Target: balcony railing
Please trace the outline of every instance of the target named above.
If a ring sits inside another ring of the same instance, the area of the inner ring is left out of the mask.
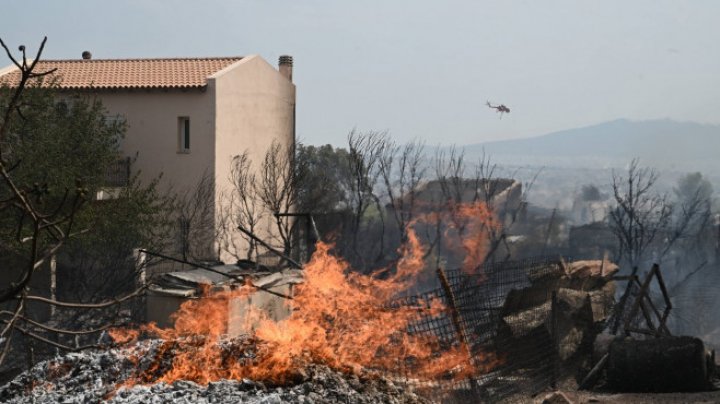
[[[106,174],[105,183],[105,187],[125,187],[129,185],[130,175],[130,166],[131,164],[130,157],[126,157],[128,158],[119,159],[109,167]]]

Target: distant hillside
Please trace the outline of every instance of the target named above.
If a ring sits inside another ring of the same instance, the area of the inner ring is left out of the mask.
[[[652,165],[661,168],[688,170],[714,170],[720,167],[720,125],[706,125],[690,122],[678,122],[669,120],[632,121],[620,119],[591,126],[560,131],[530,138],[474,144],[465,147],[467,157],[472,158],[480,154],[484,148],[486,152],[499,162],[515,161],[519,163],[567,166],[619,166],[625,164],[634,157],[639,157],[644,165]]]

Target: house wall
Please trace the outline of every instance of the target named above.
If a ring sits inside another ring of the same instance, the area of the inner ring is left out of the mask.
[[[203,175],[214,176],[215,144],[215,121],[214,104],[215,98],[211,88],[204,90],[197,89],[187,90],[145,90],[101,92],[96,93],[111,116],[117,114],[121,115],[127,122],[127,132],[121,143],[121,149],[124,155],[137,158],[132,167],[132,173],[140,173],[140,180],[146,184],[162,174],[162,179],[159,184],[161,191],[181,194],[194,190]],[[190,152],[181,152],[179,146],[179,117],[190,117]],[[214,254],[213,240],[208,240],[207,245],[196,246],[195,251],[204,251],[203,255],[212,258]],[[215,200],[208,202],[214,207]]]
[[[180,191],[195,186],[206,171],[210,175],[214,175],[214,98],[211,91],[195,90],[183,91],[179,90],[168,90],[105,92],[97,94],[110,115],[119,114],[124,117],[128,125],[126,135],[121,144],[121,149],[125,155],[133,157],[137,154],[137,159],[133,166],[133,172],[141,171],[141,180],[150,181],[161,173],[163,174],[162,186]],[[179,151],[178,117],[190,116],[190,152],[184,153]]]
[[[247,150],[256,170],[260,167],[266,152],[274,140],[286,146],[294,144],[295,86],[275,68],[258,56],[249,56],[217,73],[209,79],[209,87],[213,88],[216,99],[215,120],[216,139],[215,150],[216,199],[218,203],[218,212],[227,204],[227,194],[233,190],[230,175],[233,156],[241,154]],[[272,226],[269,216],[257,234],[262,238],[272,240]],[[243,256],[247,247],[241,240],[238,231],[230,236],[241,249],[236,254]],[[220,258],[226,262],[232,262],[236,257],[224,250]]]

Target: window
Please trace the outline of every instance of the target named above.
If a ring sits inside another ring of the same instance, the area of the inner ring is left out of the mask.
[[[190,149],[190,121],[189,117],[178,117],[178,153],[189,153]]]

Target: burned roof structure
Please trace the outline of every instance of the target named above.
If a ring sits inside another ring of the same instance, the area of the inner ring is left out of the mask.
[[[251,285],[255,290],[248,298],[231,304],[230,312],[247,310],[247,306],[251,305],[264,311],[273,319],[280,320],[289,314],[289,307],[285,310],[286,300],[291,299],[294,286],[303,282],[302,271],[297,269],[279,268],[271,269],[263,266],[251,267],[235,264],[211,264],[193,263],[146,252],[150,258],[146,264],[146,274],[148,285],[146,314],[148,320],[162,326],[170,326],[172,322],[172,314],[178,310],[183,303],[189,300],[201,298],[209,292],[236,290],[246,285]],[[242,332],[235,324],[228,323],[228,333],[235,334]]]

